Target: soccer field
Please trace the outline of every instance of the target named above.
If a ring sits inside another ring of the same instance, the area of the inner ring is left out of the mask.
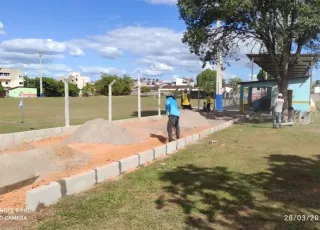
[[[22,112],[19,106],[20,99],[12,98],[0,98],[0,106],[1,110],[0,115],[0,133],[6,133],[24,131],[38,129],[64,126],[64,98],[28,98],[24,99],[24,124],[20,123],[22,116]],[[78,125],[92,119],[99,118],[108,119],[108,97],[99,97],[70,98],[69,104],[70,106],[70,125]],[[137,96],[129,96],[119,97],[113,96],[113,120],[124,119],[132,117],[137,117]],[[141,100],[142,116],[158,115],[158,99],[153,97],[142,97]],[[165,98],[162,98],[161,107],[164,109]]]

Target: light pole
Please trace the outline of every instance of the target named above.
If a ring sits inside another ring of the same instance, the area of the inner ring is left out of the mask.
[[[222,68],[221,70],[222,64],[222,56],[220,48],[218,48],[217,69],[216,86],[216,110],[219,111],[223,111],[223,105],[222,88]],[[219,28],[221,27],[221,23],[220,19],[217,23],[217,28]]]
[[[109,113],[109,120],[111,123],[112,119],[112,86],[115,82],[117,80],[113,80],[108,86],[108,90],[109,104],[109,111],[108,109]]]
[[[40,97],[41,97],[45,96],[43,95],[43,91],[42,76],[42,52],[39,51],[40,66]]]

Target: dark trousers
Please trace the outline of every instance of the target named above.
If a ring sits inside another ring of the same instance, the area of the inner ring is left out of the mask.
[[[190,109],[188,110],[192,110],[192,109],[191,105],[182,105],[183,110]]]
[[[210,112],[212,110],[210,109],[211,103],[208,103],[207,106],[207,111]]]
[[[180,132],[179,121],[179,117],[177,116],[170,115],[168,120],[167,127],[168,137],[169,141],[173,141],[172,133],[172,129],[175,128],[176,138],[179,139],[180,137]]]

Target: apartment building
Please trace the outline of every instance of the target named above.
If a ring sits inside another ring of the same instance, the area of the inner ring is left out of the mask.
[[[4,92],[0,95],[2,97],[7,97],[9,94],[9,90],[13,88],[20,87],[24,86],[23,71],[18,69],[14,69],[0,68],[0,83],[3,87],[4,88]]]
[[[8,89],[17,87],[22,86],[24,85],[23,72],[23,71],[18,69],[14,69],[0,68],[0,82],[4,88]]]

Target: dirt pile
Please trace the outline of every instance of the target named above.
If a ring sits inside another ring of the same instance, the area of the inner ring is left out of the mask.
[[[212,125],[211,122],[199,113],[188,110],[181,110],[180,119],[180,127],[183,128],[189,128],[187,129],[194,128],[203,127]]]
[[[72,135],[62,142],[62,144],[82,143],[99,144],[105,144],[122,145],[140,143],[143,139],[142,137],[118,124],[110,122],[106,120],[98,118],[99,119],[92,120],[85,123],[76,130]]]

